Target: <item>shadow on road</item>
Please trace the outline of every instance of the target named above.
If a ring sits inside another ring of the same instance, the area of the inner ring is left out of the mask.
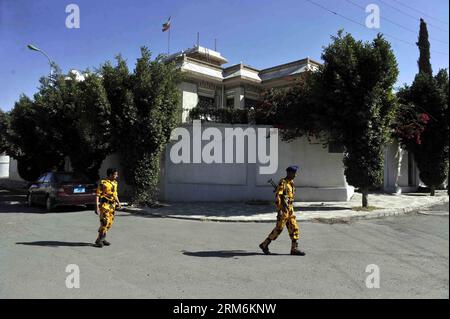
[[[211,257],[230,258],[242,256],[248,256],[265,255],[261,252],[249,252],[241,250],[231,250],[227,251],[201,251],[195,252],[183,251],[183,254],[188,256],[201,257]],[[279,255],[280,254],[271,253],[269,256],[275,255]]]
[[[334,206],[314,205],[310,205],[308,206],[295,206],[294,209],[296,211],[300,211],[298,212],[305,211],[319,211],[317,212],[328,211],[347,210],[351,209],[348,207]]]
[[[40,246],[55,247],[89,247],[94,245],[90,243],[75,242],[71,242],[51,241],[37,241],[35,242],[18,242],[15,244],[20,245]]]

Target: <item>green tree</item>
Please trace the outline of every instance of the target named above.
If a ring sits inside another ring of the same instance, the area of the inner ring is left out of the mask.
[[[294,85],[286,88],[276,89],[271,89],[263,94],[262,102],[257,105],[256,110],[256,122],[259,124],[272,125],[280,129],[282,139],[288,142],[300,137],[305,136],[309,139],[311,137],[321,140],[326,144],[327,129],[323,127],[322,120],[323,115],[314,102],[311,87],[312,72],[307,72],[295,81]]]
[[[406,86],[397,93],[401,106],[397,115],[397,124],[394,132],[406,149],[413,154],[418,167],[421,180],[430,188],[430,195],[435,196],[435,189],[443,183],[448,176],[449,157],[449,117],[448,102],[449,82],[447,70],[440,70],[437,75],[433,77],[430,59],[430,47],[427,28],[425,22],[421,19],[418,46],[420,54],[418,62],[419,71],[411,86]]]
[[[99,177],[99,169],[106,156],[110,154],[112,150],[111,139],[112,126],[111,119],[111,109],[101,78],[97,74],[87,71],[83,72],[84,80],[76,82],[77,87],[76,91],[77,95],[75,101],[76,106],[73,121],[74,132],[72,133],[74,138],[71,146],[67,151],[71,164],[75,171],[82,172],[96,181]]]
[[[412,152],[417,144],[417,145],[422,143],[422,135],[430,119],[430,117],[425,112],[416,112],[416,107],[411,102],[410,92],[411,88],[405,85],[397,92],[397,96],[399,103],[398,107],[396,111],[395,120],[392,124],[392,136],[398,141],[402,148]]]
[[[282,137],[287,141],[303,136],[319,138],[324,144],[336,142],[344,146],[344,171],[348,183],[358,188],[363,194],[362,203],[363,207],[368,207],[368,192],[370,188],[379,186],[383,180],[384,148],[390,137],[390,126],[393,120],[397,103],[393,90],[398,74],[397,63],[389,43],[380,34],[371,42],[356,41],[349,33],[345,35],[340,30],[336,36],[332,37],[333,42],[325,48],[322,57],[324,62],[317,72],[308,73],[292,88],[270,91],[258,108],[259,123],[272,124],[281,128]]]
[[[137,111],[134,105],[134,98],[132,90],[132,82],[131,75],[126,62],[120,55],[116,55],[116,61],[117,63],[115,67],[109,62],[107,62],[101,66],[100,70],[103,80],[103,84],[111,109],[111,118],[110,118],[113,129],[111,133],[112,139],[112,146],[114,151],[119,151],[121,147],[121,138],[130,130],[127,128],[135,126],[138,116]],[[129,178],[125,173],[126,180],[131,184],[131,177]]]
[[[341,30],[336,37],[332,37],[333,41],[329,46],[324,49],[322,56],[324,62],[319,71],[313,74],[312,89],[316,106],[323,115],[321,121],[321,126],[328,129],[330,139],[342,143],[345,148],[344,160],[345,172],[348,183],[358,188],[363,193],[362,202],[363,207],[368,207],[368,192],[370,188],[379,186],[383,180],[384,147],[390,136],[390,126],[394,116],[396,105],[396,99],[393,93],[393,87],[398,75],[398,70],[396,60],[390,45],[380,34],[371,42],[356,41],[350,34],[343,35]]]
[[[449,117],[448,102],[448,75],[446,70],[440,70],[436,77],[431,77],[427,74],[421,73],[417,75],[410,89],[410,101],[416,109],[421,111],[428,115],[430,119],[425,128],[422,134],[420,144],[411,144],[409,148],[412,152],[417,163],[420,178],[430,189],[431,196],[435,196],[435,189],[441,185],[447,177],[449,162],[449,126],[448,121]]]
[[[126,183],[132,186],[134,183],[134,163],[127,162],[128,157],[136,158],[139,155],[133,147],[135,143],[131,129],[136,126],[138,118],[138,113],[134,103],[134,98],[132,88],[132,80],[130,72],[124,59],[119,55],[115,57],[117,63],[115,67],[109,62],[103,64],[100,71],[103,79],[103,85],[105,89],[107,97],[111,107],[111,122],[113,129],[111,133],[112,137],[112,149],[119,154],[121,165],[124,170],[123,173]]]
[[[8,127],[8,123],[7,114],[1,110],[0,111],[0,154],[6,152],[7,152],[8,149],[6,136]]]
[[[64,75],[57,69],[49,80],[43,78],[39,91],[35,96],[35,105],[42,110],[47,124],[44,128],[46,139],[52,150],[64,159],[68,157],[74,171],[83,173],[94,179],[98,178],[98,171],[102,162],[111,151],[111,123],[110,119],[111,109],[101,79],[97,74],[86,71],[82,73],[84,79],[79,80],[74,72]],[[57,168],[64,169],[64,161]]]
[[[279,122],[283,138],[289,140],[305,135],[319,138],[326,144],[331,141],[341,143],[345,149],[343,162],[348,183],[360,189],[363,195],[362,202],[363,207],[368,207],[368,188],[379,186],[383,179],[384,148],[389,138],[390,126],[393,119],[397,102],[392,90],[398,75],[397,63],[389,43],[379,34],[370,44],[355,40],[350,34],[343,35],[343,31],[339,31],[337,36],[332,37],[333,42],[325,48],[322,57],[324,63],[317,72],[310,73],[293,88],[272,94],[267,104],[260,107],[274,113],[271,117],[272,121]]]
[[[27,181],[34,181],[39,175],[43,171],[62,166],[64,161],[63,154],[55,150],[52,144],[49,144],[49,136],[48,129],[49,125],[48,116],[41,106],[36,104],[28,97],[22,95],[15,104],[9,115],[9,128],[6,137],[9,145],[8,154],[18,161],[18,171],[20,176]]]
[[[50,77],[44,77],[40,79],[40,87],[32,100],[22,95],[11,112],[11,123],[7,138],[10,143],[12,156],[18,160],[19,173],[25,180],[33,180],[44,171],[53,169],[64,170],[66,158],[70,159],[74,171],[85,173],[93,179],[98,179],[98,170],[102,162],[111,151],[111,110],[101,78],[96,74],[85,71],[85,80],[77,80],[76,75],[72,72],[67,75],[62,74],[59,68],[54,64],[54,71]]]
[[[54,71],[51,76],[41,78],[39,90],[34,96],[33,106],[38,113],[35,118],[42,132],[41,137],[47,146],[46,149],[59,158],[58,162],[47,168],[60,170],[64,170],[65,166],[65,159],[69,154],[70,149],[77,143],[77,138],[76,129],[74,125],[76,110],[77,86],[74,80],[74,75],[71,75],[72,80],[67,80],[66,77],[56,65],[53,66]],[[34,153],[33,156],[39,156],[39,154]],[[42,152],[42,150],[37,150],[37,153]]]
[[[419,38],[417,43],[416,43],[419,48],[420,54],[418,62],[419,73],[423,73],[427,74],[431,76],[432,74],[432,67],[430,61],[430,44],[428,38],[428,33],[427,26],[424,20],[420,18],[420,25]]]
[[[160,162],[161,156],[170,138],[171,132],[181,120],[180,112],[178,84],[181,79],[181,73],[174,63],[162,63],[162,55],[151,61],[151,52],[144,46],[141,50],[141,56],[137,61],[134,72],[130,74],[124,60],[120,56],[116,59],[118,63],[115,68],[108,63],[102,67],[102,73],[106,90],[113,111],[121,109],[113,119],[114,123],[117,123],[117,130],[121,134],[115,134],[115,144],[120,154],[122,166],[125,170],[125,176],[129,184],[133,186],[133,201],[137,203],[150,203],[157,200]]]

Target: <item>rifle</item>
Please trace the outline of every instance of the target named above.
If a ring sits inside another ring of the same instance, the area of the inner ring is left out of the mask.
[[[268,184],[269,183],[274,187],[274,191],[273,192],[275,193],[278,187],[277,184],[276,185],[272,178],[268,180]]]
[[[282,202],[283,206],[285,209],[289,209],[289,201],[288,197],[286,193],[286,187],[282,195]],[[274,182],[272,178],[268,180],[268,184],[269,182],[274,188],[274,192],[273,190],[274,194],[278,188],[278,185]]]

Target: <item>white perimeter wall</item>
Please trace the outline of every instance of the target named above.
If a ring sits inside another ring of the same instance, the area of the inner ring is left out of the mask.
[[[421,183],[418,170],[414,160],[413,162],[412,173],[413,176],[412,185],[408,185],[408,170],[409,172],[408,151],[403,151],[403,154],[401,164],[400,174],[398,175],[398,162],[399,158],[398,149],[398,145],[396,141],[394,143],[387,145],[385,150],[384,173],[384,179],[383,190],[390,193],[403,192],[412,192],[417,190],[420,183]],[[399,179],[397,181],[397,174]]]
[[[15,181],[24,181],[20,176],[18,173],[17,166],[17,160],[10,158],[9,175],[9,179]]]
[[[295,182],[297,189],[296,199],[302,201],[345,201],[350,199],[354,191],[353,187],[347,185],[343,171],[342,154],[330,153],[318,143],[311,144],[305,139],[300,139],[290,143],[279,141],[278,157],[279,161],[277,173],[270,175],[259,175],[259,164],[173,164],[169,156],[171,147],[174,143],[169,144],[161,161],[160,184],[160,199],[168,201],[237,201],[260,200],[273,200],[273,188],[266,182],[270,177],[276,182],[285,175],[285,168],[290,165],[300,165],[300,170]],[[385,160],[384,191],[395,191],[395,182],[397,163],[397,144],[391,144],[386,149]],[[114,154],[107,157],[102,164],[99,174],[101,178],[105,177],[107,168],[114,167],[119,169],[119,195],[129,195],[132,188],[125,183],[118,155]],[[0,154],[0,178],[8,178],[15,181],[23,181],[17,171],[17,160]],[[413,187],[408,187],[408,167],[407,152],[404,151],[401,174],[399,184],[403,191],[415,191],[420,182],[417,169],[414,165],[415,180]],[[213,124],[221,131],[223,136],[225,127],[237,127],[248,128],[248,126]],[[184,127],[192,134],[192,125],[185,124]],[[202,129],[213,126],[202,123]],[[202,146],[209,142],[203,141]]]
[[[3,155],[5,154],[0,154],[0,178],[8,178],[9,176],[9,172],[10,160],[9,156]]]
[[[259,164],[223,164],[187,163],[174,164],[170,158],[170,151],[175,142],[171,143],[166,150],[161,175],[161,199],[168,201],[231,201],[254,200],[273,200],[273,188],[267,182],[270,177],[276,182],[285,175],[285,167],[295,164],[301,167],[295,182],[297,189],[296,199],[306,201],[345,201],[350,199],[353,194],[353,187],[348,186],[343,173],[342,154],[331,153],[319,143],[311,145],[305,138],[289,143],[278,141],[278,168],[275,174],[269,175],[259,175]],[[222,133],[225,138],[225,127],[241,127],[246,130],[249,126],[244,125],[214,124]],[[183,126],[188,129],[192,138],[192,125],[187,124]],[[202,131],[212,125],[202,124]],[[269,139],[266,139],[266,147],[269,148]],[[202,146],[208,144],[210,141],[203,141]],[[222,141],[223,154],[225,142]],[[191,144],[191,163],[192,161],[192,142]]]
[[[125,196],[127,196],[131,194],[131,187],[125,183],[125,180],[123,171],[121,168],[119,155],[117,154],[113,154],[108,156],[107,157],[104,161],[103,161],[99,171],[100,179],[103,179],[107,177],[106,172],[108,168],[114,168],[118,169],[119,173],[118,184],[118,190],[119,196],[127,195]]]

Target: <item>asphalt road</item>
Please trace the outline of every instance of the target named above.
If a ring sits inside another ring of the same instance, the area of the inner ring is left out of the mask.
[[[308,254],[303,257],[289,255],[290,242],[286,229],[270,247],[274,255],[266,256],[259,251],[258,245],[271,230],[274,225],[265,223],[219,223],[157,218],[118,212],[115,223],[108,237],[113,246],[100,249],[90,246],[97,236],[98,218],[92,211],[69,208],[53,213],[43,213],[43,209],[25,207],[25,197],[0,189],[0,298],[275,298],[449,298],[449,239],[448,204],[439,206],[420,214],[340,224],[300,223],[301,233],[300,246]],[[367,288],[366,277],[376,273],[366,272],[367,265],[375,265],[379,270],[379,288]],[[78,265],[80,288],[66,288],[66,278],[75,274],[72,269],[66,272],[66,267],[72,264]]]

